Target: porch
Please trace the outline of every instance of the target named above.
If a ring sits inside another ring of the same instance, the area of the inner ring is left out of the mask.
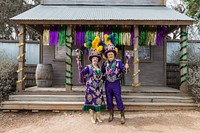
[[[58,112],[64,110],[82,110],[84,99],[84,92],[85,86],[76,86],[72,88],[72,91],[66,91],[66,88],[63,86],[55,86],[53,87],[45,88],[35,87],[31,87],[22,92],[17,92],[13,95],[10,95],[8,101],[2,102],[0,109],[7,112],[11,111],[15,112],[21,110],[30,110],[34,112],[37,112],[41,110],[51,110],[54,112]],[[132,86],[122,86],[122,98],[124,102],[125,108],[126,111],[145,110],[193,110],[198,108],[198,104],[195,101],[193,97],[188,94],[182,93],[178,90],[173,88],[160,86],[141,86],[139,92],[133,92]],[[105,95],[104,96],[106,99]]]

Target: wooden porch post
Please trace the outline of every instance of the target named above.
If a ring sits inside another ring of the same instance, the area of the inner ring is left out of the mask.
[[[71,38],[72,34],[72,27],[71,25],[67,25],[67,42],[66,46],[67,44],[66,51],[66,76],[65,74],[66,78],[66,84],[65,82],[66,86],[65,84],[66,91],[70,91],[72,88],[72,60],[71,53],[72,55],[72,51],[71,47],[72,49],[72,43],[71,45],[72,41],[72,36]]]
[[[187,92],[188,90],[188,85],[187,83],[188,75],[187,71],[188,73],[188,68],[187,53],[188,55],[187,50],[187,42],[188,38],[187,27],[186,25],[182,26],[181,25],[181,30],[180,45],[181,49],[180,50],[180,77],[181,75],[180,79],[181,77],[180,82],[181,82],[180,84],[180,88],[181,92]]]
[[[40,55],[39,62],[41,64],[43,64],[43,35],[40,35],[40,53],[39,57]]]
[[[133,82],[132,87],[133,85],[133,91],[136,92],[134,91],[139,91],[139,85],[140,87],[139,79],[139,75],[140,71],[139,66],[139,59],[138,55],[139,45],[138,46],[139,40],[139,26],[137,25],[135,26],[134,27],[134,32],[135,36],[134,34],[135,38],[134,50],[133,52],[134,56],[133,67],[134,67],[133,72],[132,79],[133,77]]]
[[[19,25],[19,35],[18,33],[19,43],[18,45],[19,49],[19,56],[17,57],[18,63],[18,71],[17,69],[18,77],[17,86],[16,91],[19,92],[25,90],[25,77],[26,79],[25,73],[25,69],[24,71],[25,67],[25,45],[26,41],[25,43],[26,37],[25,39],[26,35],[26,32],[25,25]]]

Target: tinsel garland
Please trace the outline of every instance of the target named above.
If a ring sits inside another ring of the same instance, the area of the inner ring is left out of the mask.
[[[104,26],[104,35],[107,34],[109,35],[112,34],[112,26],[110,25],[106,25],[108,26]]]
[[[66,29],[65,25],[61,25],[60,27],[59,25],[59,41],[58,41],[60,46],[62,46],[66,44]]]
[[[44,27],[43,36],[43,45],[49,45],[49,38],[50,26],[46,26]]]
[[[185,60],[185,64],[182,65],[182,63],[180,69],[181,72],[183,68],[184,69],[188,67],[187,58],[186,57],[188,54],[188,52],[186,52],[180,55],[180,62],[183,61],[184,62]],[[179,86],[180,86],[185,82],[188,80],[188,75],[187,77],[188,73],[186,70],[186,72],[180,75],[180,77],[181,81]],[[179,43],[182,44],[186,42],[187,42],[188,38],[188,33],[186,32],[181,32],[180,34],[180,38],[181,38],[185,37],[186,38]],[[180,51],[181,53],[182,50],[187,48],[189,46],[187,44],[183,46],[181,46]]]
[[[164,44],[164,40],[166,33],[167,29],[166,26],[157,26],[157,30],[156,39],[156,45],[159,46],[163,45]]]
[[[79,46],[83,46],[84,45],[85,35],[85,26],[82,26],[80,25],[76,27],[76,45]]]
[[[156,44],[156,32],[148,32],[148,45],[155,46]]]
[[[134,26],[131,26],[131,34],[130,32],[131,36],[131,39],[130,40],[131,46],[134,46],[135,42],[134,37]]]
[[[139,33],[140,31],[139,40],[139,46],[147,46],[148,42],[148,27],[146,26],[143,26],[139,27]]]
[[[113,31],[112,29],[112,34],[115,34],[115,38],[114,42],[113,42],[115,46],[120,45],[119,42],[119,34],[121,31],[121,30],[120,26],[114,26],[112,27]]]
[[[50,30],[50,42],[49,42],[51,46],[56,46],[58,43],[58,25],[51,25]]]
[[[93,26],[87,26],[86,29],[85,38],[84,42],[87,42],[88,40],[92,40],[94,36],[94,30]]]

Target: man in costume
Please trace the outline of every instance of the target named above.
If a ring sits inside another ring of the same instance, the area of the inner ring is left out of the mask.
[[[86,43],[84,45],[90,50],[89,53],[88,59],[93,63],[89,65],[88,65],[82,70],[81,74],[86,75],[88,75],[86,83],[86,86],[87,88],[85,92],[85,103],[83,107],[84,112],[85,111],[89,111],[91,116],[91,122],[95,124],[97,122],[102,122],[102,120],[100,118],[100,112],[104,109],[106,108],[104,99],[103,94],[102,84],[103,82],[102,77],[101,70],[98,64],[99,61],[100,63],[101,57],[101,52],[103,48],[103,46],[100,46],[100,39],[97,35],[94,40],[90,40]]]
[[[104,54],[107,59],[108,60],[104,62],[101,69],[102,71],[102,73],[105,77],[105,87],[107,103],[107,107],[109,111],[109,117],[108,121],[110,122],[113,120],[114,114],[113,108],[114,108],[113,100],[113,96],[115,97],[118,109],[120,111],[121,115],[121,124],[124,124],[125,122],[124,106],[123,103],[121,96],[121,85],[120,81],[122,74],[129,68],[128,63],[125,64],[125,68],[121,60],[117,59],[116,60],[117,51],[118,51],[113,42],[110,41],[113,40],[114,40],[114,34],[111,34],[109,37],[106,33],[106,35],[104,35],[105,48],[104,49]]]

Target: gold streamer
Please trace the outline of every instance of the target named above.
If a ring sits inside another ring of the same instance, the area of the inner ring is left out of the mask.
[[[155,46],[156,44],[156,32],[153,32],[149,31],[148,34],[148,45],[150,45]]]
[[[21,54],[16,58],[19,59],[21,58],[26,55],[24,54],[27,52]]]
[[[43,45],[47,45],[48,47],[49,43],[49,38],[50,34],[49,36],[50,31],[50,27],[48,26],[46,26],[43,32]]]
[[[131,85],[134,87],[138,87],[142,84],[138,83],[136,83]]]
[[[24,70],[25,68],[26,67],[22,68],[21,68],[17,70],[17,74],[18,73]]]
[[[133,64],[139,63],[140,59],[139,61],[139,58],[137,58],[136,61],[135,60]]]
[[[139,50],[140,47],[139,46],[135,48],[134,47],[133,54],[135,54],[135,52]]]
[[[140,68],[137,72],[132,75],[133,78],[139,74],[140,72]]]
[[[24,45],[24,43],[20,43],[19,45],[18,43],[18,47],[20,47]]]
[[[24,76],[22,80],[15,81],[17,82],[15,83],[20,83],[24,81],[26,78],[26,76]]]
[[[17,34],[19,35],[17,36],[21,36],[23,33],[23,32],[21,32]]]

